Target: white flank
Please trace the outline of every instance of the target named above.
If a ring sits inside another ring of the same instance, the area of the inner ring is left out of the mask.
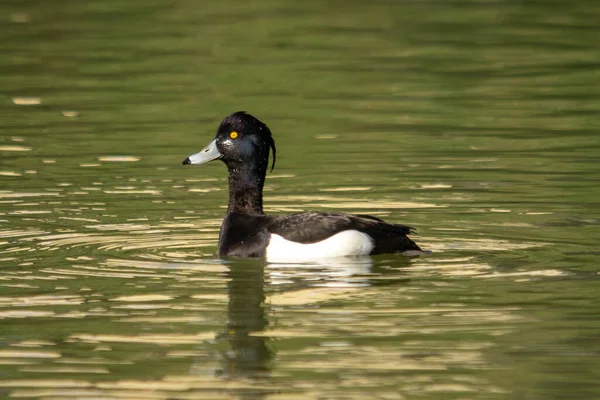
[[[372,238],[368,235],[362,232],[355,230],[347,230],[338,233],[326,239],[315,243],[305,244],[290,241],[285,239],[281,236],[275,234],[271,234],[270,241],[266,249],[266,259],[271,262],[305,261],[339,257],[369,255],[374,246]]]

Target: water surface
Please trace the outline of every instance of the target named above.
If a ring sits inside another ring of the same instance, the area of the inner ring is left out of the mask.
[[[600,339],[598,273],[600,113],[598,5],[594,2],[443,1],[417,2],[298,2],[284,1],[200,3],[152,1],[143,2],[8,2],[1,5],[0,68],[3,104],[0,117],[0,393],[7,398],[52,399],[140,398],[391,399],[597,399],[598,395]],[[183,168],[180,161],[210,141],[222,116],[243,109],[263,119],[274,132],[279,158],[265,185],[266,212],[287,213],[308,210],[367,213],[418,228],[413,238],[432,255],[413,258],[394,255],[341,260],[313,265],[266,264],[263,260],[220,260],[216,254],[217,234],[227,201],[226,172],[222,163]]]

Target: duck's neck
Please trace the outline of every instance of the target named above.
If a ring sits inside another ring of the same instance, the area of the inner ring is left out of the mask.
[[[263,214],[262,199],[262,194],[266,171],[265,167],[259,166],[243,165],[229,167],[229,198],[228,213],[249,214]]]

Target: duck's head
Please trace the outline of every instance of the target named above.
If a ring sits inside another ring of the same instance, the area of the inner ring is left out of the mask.
[[[275,144],[270,129],[262,122],[253,116],[242,111],[238,111],[224,118],[219,127],[215,138],[204,148],[199,152],[190,156],[184,160],[182,164],[202,164],[213,160],[220,159],[227,165],[229,170],[241,169],[243,165],[253,166],[265,171],[268,165],[269,149],[273,150],[273,160],[271,170],[274,168],[276,152]]]

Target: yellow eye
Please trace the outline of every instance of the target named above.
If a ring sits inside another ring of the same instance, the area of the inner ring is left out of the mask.
[[[230,136],[231,139],[236,139],[238,137],[238,133],[236,131],[232,131],[229,136]]]

